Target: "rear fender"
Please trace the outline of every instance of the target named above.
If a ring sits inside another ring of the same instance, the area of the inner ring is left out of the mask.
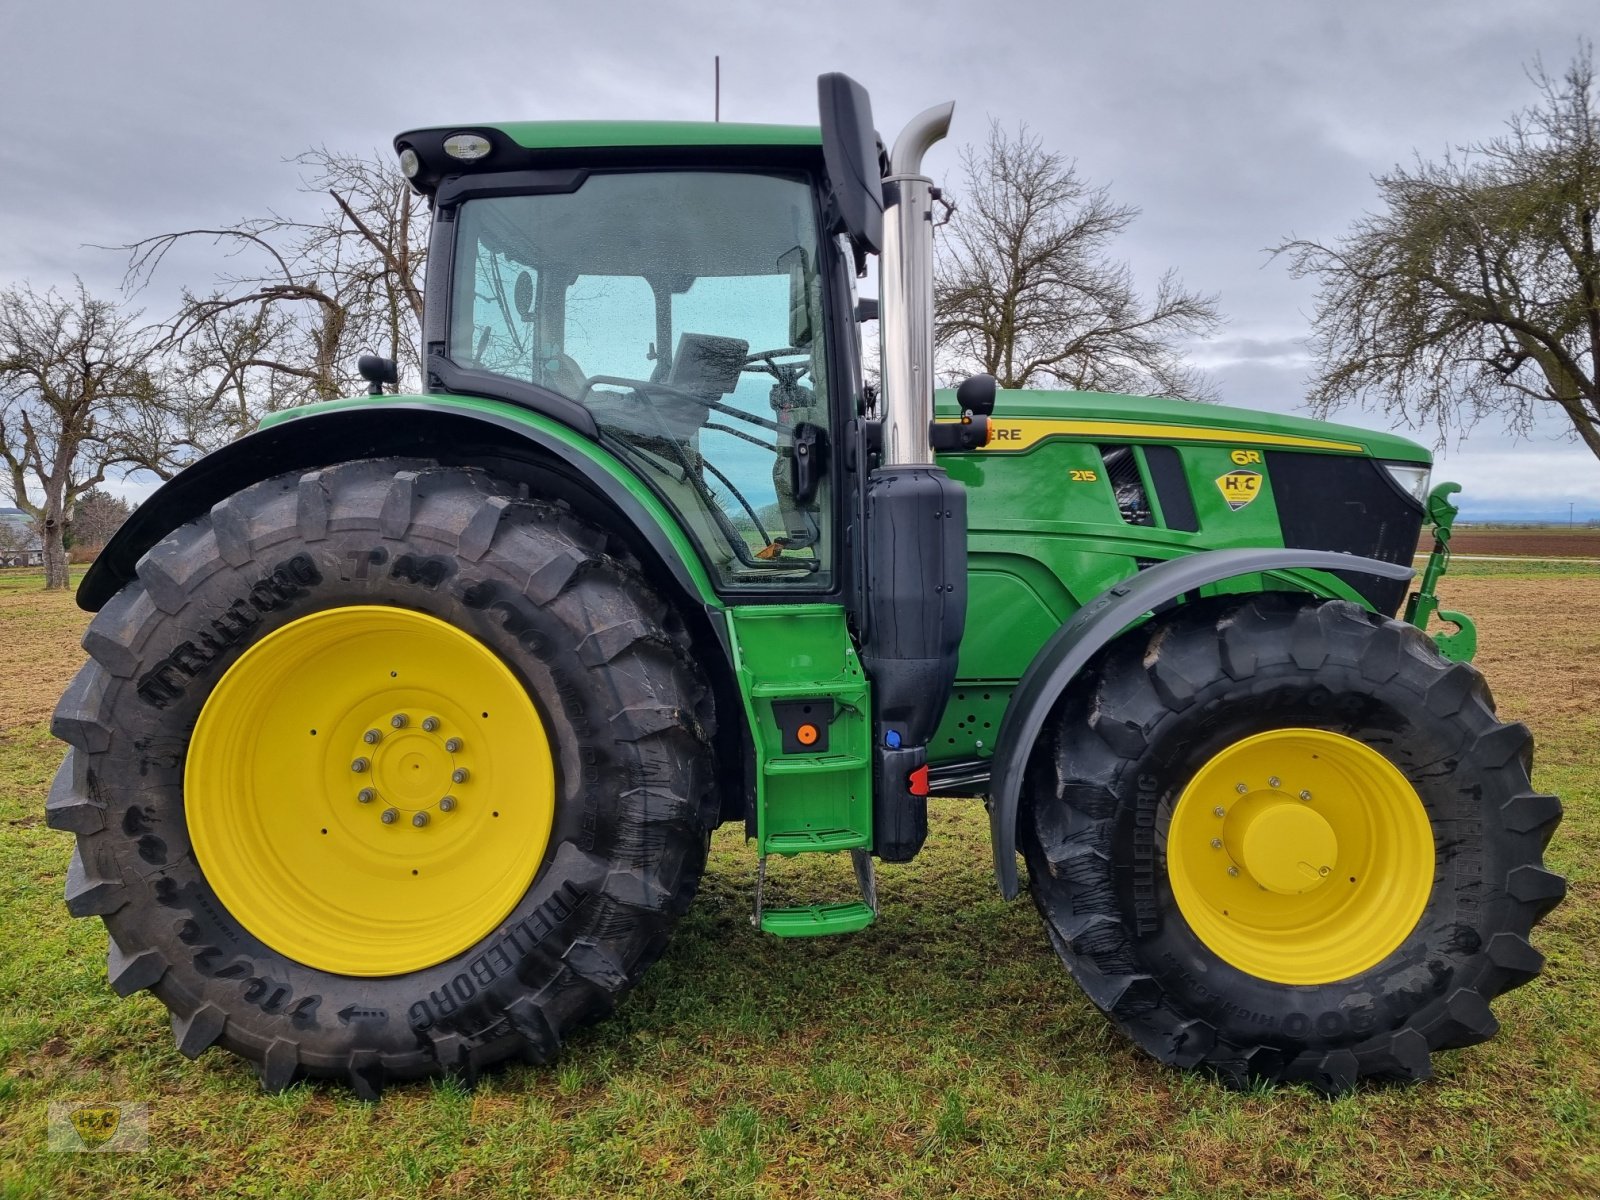
[[[174,477],[135,510],[92,565],[76,592],[79,607],[94,612],[135,576],[138,559],[173,529],[208,512],[216,503],[250,485],[289,471],[310,470],[356,459],[397,455],[418,455],[458,465],[480,465],[512,459],[536,468],[557,499],[576,488],[613,508],[620,519],[606,524],[622,530],[644,549],[641,560],[666,572],[683,596],[699,606],[721,606],[688,537],[659,500],[603,447],[553,420],[512,405],[469,397],[437,395],[330,402],[284,416],[204,457]]]
[[[996,879],[1003,898],[1014,898],[1020,889],[1016,863],[1017,819],[1024,774],[1035,744],[1058,700],[1099,651],[1156,607],[1203,586],[1254,573],[1308,570],[1356,572],[1396,580],[1410,579],[1412,568],[1363,557],[1326,551],[1266,548],[1248,548],[1201,552],[1162,562],[1115,586],[1082,608],[1045,643],[1021,678],[1003,718],[995,752],[989,806]],[[1334,579],[1324,579],[1324,594],[1349,598],[1351,590]],[[1296,580],[1307,586],[1317,577]]]
[[[216,503],[252,484],[289,472],[314,470],[357,459],[396,456],[432,458],[445,465],[479,466],[544,498],[568,502],[582,516],[620,538],[683,617],[700,663],[711,683],[719,722],[716,737],[725,819],[742,819],[751,784],[746,768],[754,758],[731,658],[724,609],[687,534],[659,499],[601,444],[549,418],[509,404],[467,396],[434,395],[328,402],[269,419],[269,424],[199,460],[168,482],[135,510],[95,561],[77,591],[78,606],[95,612],[135,577],[138,562],[147,551],[175,529],[208,513]]]

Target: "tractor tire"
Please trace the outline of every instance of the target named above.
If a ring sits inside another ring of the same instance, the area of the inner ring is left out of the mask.
[[[1035,901],[1055,949],[1093,1002],[1128,1036],[1163,1064],[1208,1070],[1236,1088],[1258,1081],[1304,1083],[1328,1095],[1343,1094],[1364,1078],[1414,1082],[1431,1076],[1431,1051],[1480,1043],[1498,1029],[1489,1001],[1537,976],[1544,962],[1529,940],[1530,928],[1564,896],[1564,880],[1543,868],[1542,854],[1562,814],[1558,800],[1530,788],[1531,738],[1524,725],[1498,722],[1483,677],[1470,665],[1446,662],[1419,630],[1351,604],[1271,592],[1186,605],[1114,641],[1061,703],[1030,762],[1020,835]]]
[[[712,702],[680,621],[627,556],[607,554],[607,536],[563,506],[521,498],[480,471],[389,458],[354,462],[254,484],[174,532],[144,555],[131,582],[93,619],[83,643],[90,657],[57,706],[52,732],[71,746],[48,799],[48,824],[78,835],[65,882],[70,913],[102,918],[109,932],[109,982],[121,996],[147,988],[168,1007],[179,1051],[192,1058],[216,1044],[254,1063],[269,1092],[304,1078],[343,1079],[362,1098],[375,1099],[386,1082],[474,1072],[505,1058],[550,1062],[568,1032],[607,1013],[659,955],[697,888],[718,810],[711,762]]]

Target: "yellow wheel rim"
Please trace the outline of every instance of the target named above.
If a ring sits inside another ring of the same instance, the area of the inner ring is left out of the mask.
[[[551,834],[555,792],[554,764],[543,723],[522,684],[489,648],[441,619],[397,608],[353,605],[303,617],[262,638],[227,671],[203,707],[190,745],[185,776],[187,822],[197,861],[223,904],[255,937],[296,962],[343,975],[375,976],[405,973],[439,963],[475,944],[501,923],[527,891]]]
[[[1286,984],[1315,985],[1348,978],[1380,962],[1404,941],[1422,915],[1435,877],[1434,843],[1427,813],[1410,781],[1379,752],[1349,737],[1321,730],[1294,728],[1259,733],[1213,755],[1183,791],[1173,812],[1166,847],[1168,874],[1178,908],[1195,934],[1221,959],[1255,976]]]

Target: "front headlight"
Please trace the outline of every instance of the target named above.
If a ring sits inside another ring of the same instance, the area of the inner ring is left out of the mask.
[[[445,153],[456,159],[467,162],[474,162],[488,155],[492,149],[491,143],[481,135],[473,133],[457,133],[446,138],[443,143]]]
[[[1426,503],[1431,475],[1431,467],[1407,463],[1384,462],[1383,466],[1402,491],[1413,497],[1421,506]]]

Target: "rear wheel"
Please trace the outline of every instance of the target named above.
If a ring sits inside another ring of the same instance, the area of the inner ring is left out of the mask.
[[[1541,854],[1560,816],[1560,803],[1530,787],[1531,740],[1524,726],[1498,722],[1481,676],[1470,666],[1445,662],[1417,630],[1350,605],[1268,592],[1251,600],[1191,605],[1116,642],[1098,661],[1088,685],[1066,698],[1032,763],[1021,833],[1034,897],[1058,952],[1095,1003],[1148,1052],[1169,1065],[1209,1068],[1237,1085],[1254,1079],[1300,1081],[1337,1094],[1365,1077],[1421,1080],[1431,1074],[1430,1051],[1481,1042],[1498,1028],[1488,1000],[1536,976],[1543,960],[1527,939],[1531,926],[1563,896],[1564,882],[1542,868]]]
[[[471,1071],[512,1055],[546,1062],[569,1030],[606,1012],[657,957],[697,886],[716,809],[709,756],[710,698],[674,615],[628,562],[605,553],[605,536],[561,508],[515,498],[479,472],[384,459],[267,481],[230,498],[150,551],[133,582],[98,614],[84,640],[91,657],[58,706],[54,730],[72,746],[49,800],[50,823],[79,835],[66,886],[70,911],[103,917],[110,933],[110,981],[122,995],[147,987],[171,1009],[179,1049],[192,1056],[216,1043],[256,1063],[268,1088],[305,1076],[342,1078],[370,1097],[388,1080]]]

